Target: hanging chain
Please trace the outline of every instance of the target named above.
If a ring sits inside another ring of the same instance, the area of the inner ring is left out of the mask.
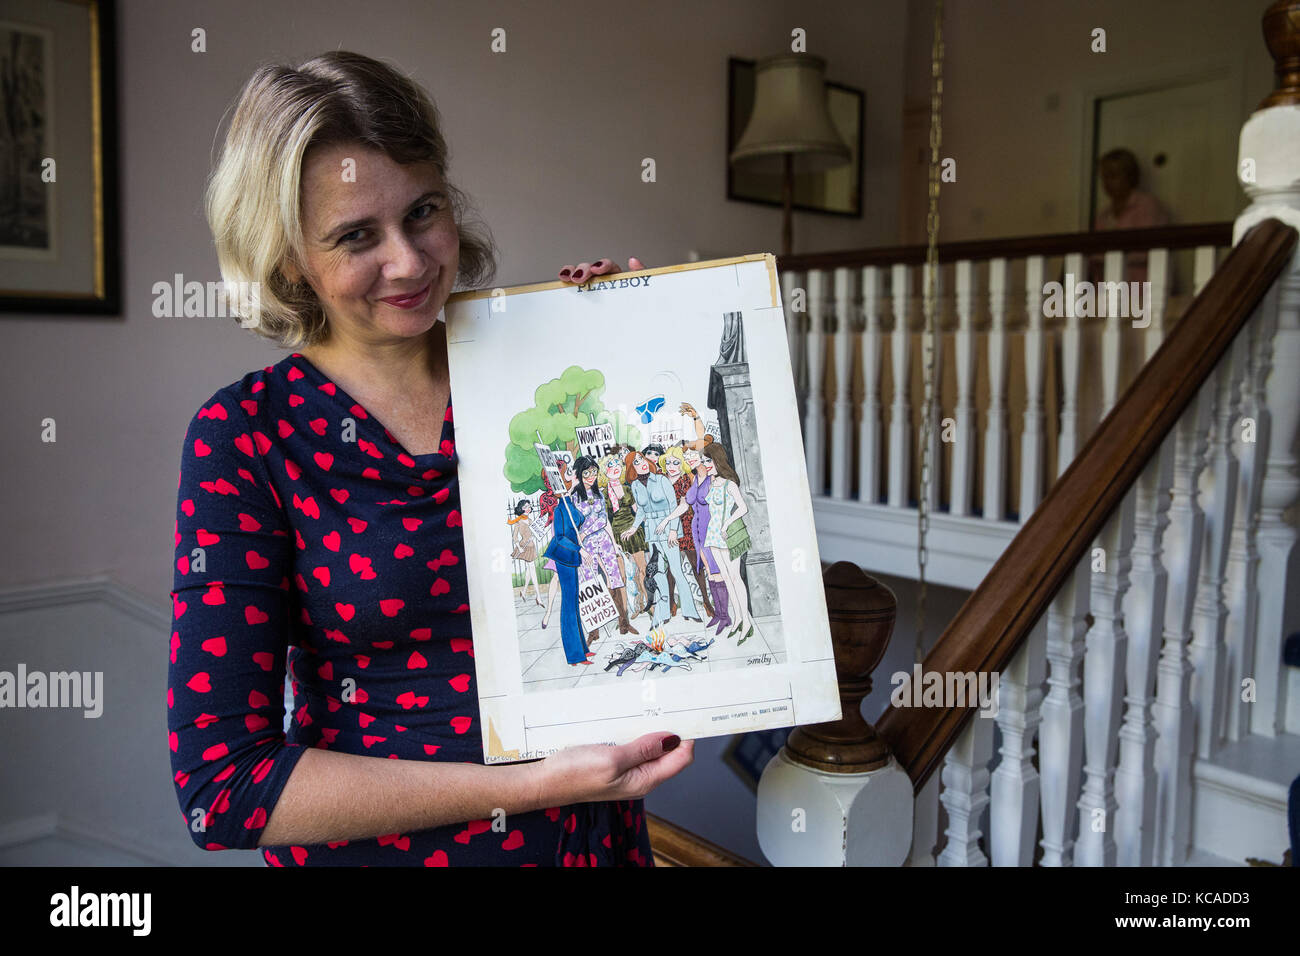
[[[925,573],[928,556],[926,541],[929,528],[929,496],[932,479],[931,441],[935,410],[934,379],[935,349],[938,338],[938,286],[939,268],[937,247],[939,216],[941,122],[943,46],[942,33],[943,0],[935,0],[934,12],[930,112],[930,155],[928,183],[927,244],[926,272],[923,295],[924,330],[922,337],[922,358],[924,391],[921,432],[921,468],[918,504],[918,589],[914,657],[918,663],[923,659],[926,596],[927,592]]]

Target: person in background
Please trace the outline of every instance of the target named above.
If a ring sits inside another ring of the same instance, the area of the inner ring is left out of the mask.
[[[1101,157],[1097,166],[1103,189],[1109,201],[1096,214],[1093,225],[1094,231],[1152,228],[1170,224],[1170,215],[1153,195],[1140,189],[1140,172],[1136,156],[1128,149],[1119,148],[1110,151]],[[1147,280],[1147,254],[1143,251],[1126,253],[1124,281],[1138,282]],[[1093,281],[1103,280],[1103,256],[1092,256],[1090,260],[1091,277]]]

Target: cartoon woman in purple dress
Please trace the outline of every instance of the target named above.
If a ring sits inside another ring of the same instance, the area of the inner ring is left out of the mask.
[[[592,558],[584,560],[579,569],[578,580],[579,587],[596,578],[603,569],[609,590],[619,613],[619,634],[638,633],[631,626],[627,616],[624,582],[619,566],[617,549],[610,527],[608,516],[597,480],[598,468],[595,459],[582,455],[575,464],[575,471],[580,477],[573,496],[573,502],[583,516],[578,532],[583,548]],[[598,632],[593,631],[588,636],[589,644],[598,638]]]

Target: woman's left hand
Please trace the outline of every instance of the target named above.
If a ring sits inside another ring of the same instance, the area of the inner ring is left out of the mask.
[[[609,258],[601,258],[592,263],[582,262],[576,266],[566,265],[559,271],[558,278],[563,281],[581,284],[595,276],[612,274],[622,271],[621,266]],[[646,268],[637,257],[629,257],[629,268],[633,271],[641,270]]]

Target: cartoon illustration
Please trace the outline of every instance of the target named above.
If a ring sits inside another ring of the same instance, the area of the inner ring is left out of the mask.
[[[514,558],[525,565],[515,604],[525,691],[550,689],[571,672],[583,683],[616,680],[630,673],[654,677],[726,667],[767,665],[785,651],[769,549],[755,565],[753,528],[768,528],[764,496],[753,428],[740,449],[716,433],[720,423],[752,424],[753,404],[743,399],[749,383],[739,312],[723,315],[720,357],[710,366],[701,361],[693,377],[682,370],[646,370],[647,389],[633,380],[620,392],[603,370],[574,364],[535,386],[532,404],[511,417],[502,473],[519,500],[510,523]],[[553,535],[543,549],[541,575],[530,569],[540,550],[530,536],[534,524]],[[734,464],[733,450],[741,453],[758,484],[749,488]],[[710,430],[694,402],[706,393],[715,419]],[[606,403],[611,394],[652,396],[630,405]],[[632,641],[602,643],[607,633],[630,637]],[[645,637],[635,622],[644,613],[649,619]],[[538,520],[532,520],[531,495],[538,495]],[[559,634],[548,628],[558,612]]]

